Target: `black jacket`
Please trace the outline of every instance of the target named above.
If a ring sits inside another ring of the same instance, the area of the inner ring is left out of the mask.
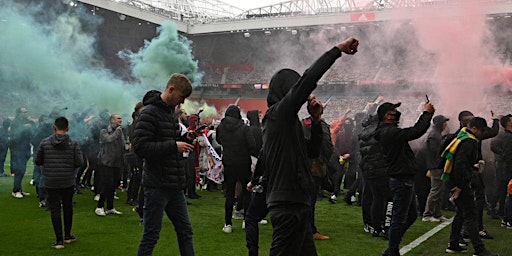
[[[153,90],[146,93],[143,100],[144,108],[141,113],[137,122],[134,132],[133,147],[137,156],[144,158],[144,164],[142,185],[146,187],[170,189],[176,191],[183,189],[185,184],[185,175],[184,164],[182,158],[182,153],[179,153],[176,142],[185,140],[180,133],[180,127],[177,119],[174,113],[174,106],[167,105],[160,97],[161,93]]]
[[[362,131],[359,136],[359,143],[361,158],[360,166],[362,171],[365,178],[370,179],[377,179],[389,176],[387,173],[388,164],[382,151],[381,144],[376,140],[375,136],[375,132],[377,127],[377,123],[371,123],[364,127]]]
[[[216,135],[217,142],[222,145],[223,151],[222,160],[223,164],[231,166],[251,166],[251,155],[258,156],[259,152],[249,127],[243,123],[238,106],[230,105],[226,111],[225,116],[217,128]]]
[[[67,188],[75,185],[75,170],[82,165],[83,161],[82,154],[78,142],[73,140],[66,134],[54,134],[42,140],[39,146],[36,154],[35,163],[39,166],[43,165],[43,173],[44,177],[43,182],[43,187],[48,188]]]
[[[418,169],[415,156],[409,144],[410,141],[420,138],[428,130],[432,117],[431,113],[424,111],[414,126],[407,128],[400,128],[395,124],[380,123],[377,132],[376,137],[381,144],[389,166],[388,171],[388,176],[399,179],[403,178],[408,179],[414,177]]]
[[[495,153],[496,157],[495,158],[498,165],[498,170],[504,172],[508,172],[508,173],[512,172],[512,132],[508,131],[504,131],[504,132],[494,139],[492,140],[491,145],[491,150]]]
[[[312,183],[312,178],[308,164],[308,157],[313,158],[318,157],[322,136],[322,131],[320,122],[312,124],[312,136],[309,142],[305,140],[302,124],[297,114],[308,97],[317,86],[317,82],[323,75],[341,55],[341,51],[335,47],[321,56],[301,77],[297,72],[287,69],[280,70],[271,79],[267,101],[269,107],[263,120],[263,153],[266,160],[266,175],[268,179],[267,196],[267,207],[286,204],[297,204],[310,205],[310,194]]]
[[[257,152],[259,152],[262,147],[263,142],[262,139],[262,129],[261,124],[259,118],[259,111],[257,110],[252,110],[247,112],[247,117],[250,123],[250,129],[254,138],[256,144]]]
[[[478,162],[479,158],[479,145],[478,141],[471,139],[464,139],[459,145],[454,155],[454,161],[452,170],[450,175],[450,179],[448,182],[451,187],[457,187],[463,189],[468,189],[470,186],[473,173],[475,169],[474,165]],[[468,129],[467,133],[471,133]]]

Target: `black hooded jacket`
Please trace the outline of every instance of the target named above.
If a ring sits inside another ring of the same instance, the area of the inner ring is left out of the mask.
[[[409,144],[410,141],[420,138],[429,128],[432,117],[431,113],[424,111],[414,126],[406,128],[399,128],[396,124],[380,123],[376,133],[376,138],[380,142],[389,165],[388,172],[389,176],[393,178],[404,178],[406,179],[413,178],[418,170],[415,156]]]
[[[73,140],[66,134],[54,134],[42,140],[38,147],[35,159],[35,163],[39,166],[44,165],[43,172],[44,176],[43,183],[43,188],[66,188],[74,186],[75,182],[75,170],[82,165],[83,161],[82,154],[78,142]]]
[[[143,179],[142,183],[145,187],[169,189],[176,191],[183,189],[185,184],[185,173],[182,155],[178,150],[176,141],[185,141],[191,143],[181,136],[178,120],[175,114],[174,106],[167,105],[161,98],[161,92],[153,90],[146,93],[143,100],[144,108],[141,112],[134,131],[134,135],[132,143],[136,155],[144,159]]]
[[[329,51],[325,53],[301,76],[293,70],[285,69],[278,71],[271,79],[267,101],[269,107],[263,120],[263,153],[266,160],[266,175],[268,179],[267,198],[267,207],[286,204],[297,204],[310,205],[310,195],[312,180],[308,158],[318,158],[322,137],[322,128],[320,122],[311,124],[311,141],[306,141],[301,122],[297,115],[302,105],[306,102],[308,97],[317,86],[317,82],[323,75],[341,55],[341,51],[335,47]]]
[[[259,151],[256,147],[256,144],[253,136],[248,126],[244,124],[240,114],[240,109],[234,105],[230,105],[227,109],[224,117],[216,130],[216,137],[217,141],[223,148],[223,153],[222,160],[225,165],[234,166],[251,166],[251,155],[258,156]],[[248,174],[250,178],[250,173],[248,173]]]
[[[262,129],[261,124],[259,118],[259,110],[252,110],[247,112],[247,117],[250,122],[250,129],[254,138],[256,145],[257,151],[259,152],[262,147],[263,142],[262,139]]]

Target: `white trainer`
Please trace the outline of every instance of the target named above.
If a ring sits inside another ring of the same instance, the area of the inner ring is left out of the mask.
[[[245,220],[243,220],[242,223],[242,229],[245,229]]]
[[[96,208],[95,210],[95,214],[99,216],[106,216],[106,214],[104,210],[104,208]]]
[[[232,233],[232,226],[230,225],[224,225],[224,227],[222,229],[223,232],[226,233]]]
[[[23,194],[20,192],[12,192],[12,196],[15,198],[21,199],[22,197],[23,199]]]
[[[264,225],[268,224],[268,221],[264,219],[262,219],[259,223],[259,224]]]
[[[99,201],[100,197],[100,194],[98,194],[94,196],[94,201]]]
[[[114,208],[109,210],[108,210],[104,213],[109,214],[118,215],[122,215],[122,212],[118,211]]]

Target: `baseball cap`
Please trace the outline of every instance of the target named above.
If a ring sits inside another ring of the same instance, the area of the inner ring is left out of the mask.
[[[441,124],[447,121],[449,121],[449,118],[446,117],[442,115],[438,115],[433,118],[433,124],[436,125]]]
[[[382,120],[387,112],[394,109],[398,108],[401,104],[400,102],[396,103],[396,104],[388,102],[385,102],[379,106],[377,110],[377,114],[379,118],[379,120]]]

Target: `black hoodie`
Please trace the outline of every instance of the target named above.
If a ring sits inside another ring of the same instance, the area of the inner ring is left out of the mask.
[[[223,153],[222,160],[225,165],[234,166],[251,166],[251,155],[257,156],[259,152],[257,148],[252,134],[248,126],[244,124],[240,114],[240,109],[234,105],[230,105],[227,109],[224,117],[216,130],[216,137],[217,141],[223,148]],[[247,172],[248,178],[251,174]]]
[[[259,110],[252,110],[247,112],[247,117],[250,123],[250,129],[254,138],[256,145],[257,151],[259,152],[262,146],[262,131],[261,124],[259,118]]]
[[[312,179],[308,157],[313,158],[318,157],[322,138],[322,130],[320,122],[311,124],[311,141],[306,141],[304,136],[303,127],[297,115],[302,105],[306,102],[308,97],[317,86],[317,82],[323,75],[341,55],[341,51],[335,47],[329,51],[325,53],[301,76],[293,70],[285,69],[278,71],[271,79],[267,101],[269,108],[263,120],[263,155],[266,160],[266,175],[268,179],[267,202],[268,207],[285,204],[297,204],[310,205],[310,194],[312,183]]]
[[[176,191],[183,189],[185,184],[185,175],[184,164],[182,160],[182,154],[178,152],[177,141],[185,141],[191,143],[181,136],[178,120],[175,114],[175,106],[167,105],[161,98],[161,92],[153,90],[146,93],[143,100],[144,108],[141,112],[135,127],[132,144],[136,155],[144,159],[144,165],[142,183],[145,187],[170,189]]]

